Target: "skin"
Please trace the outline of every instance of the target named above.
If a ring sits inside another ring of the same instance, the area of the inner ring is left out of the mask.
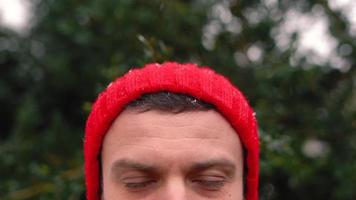
[[[234,130],[226,120],[215,110],[185,112],[176,114],[159,111],[149,111],[140,113],[130,110],[125,110],[115,120],[104,139],[102,151],[103,188],[102,199],[109,200],[116,200],[120,199],[131,200],[189,200],[221,199],[243,200],[243,165],[242,148],[239,138]]]

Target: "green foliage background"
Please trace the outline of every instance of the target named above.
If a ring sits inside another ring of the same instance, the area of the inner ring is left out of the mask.
[[[37,199],[41,200],[72,199],[84,199],[82,146],[83,128],[92,103],[99,92],[111,81],[135,66],[141,66],[146,63],[173,60],[181,62],[194,62],[211,67],[230,78],[246,95],[255,109],[259,121],[261,140],[261,200],[270,199],[308,200],[323,199],[356,199],[356,78],[356,50],[356,37],[348,32],[350,25],[342,13],[332,10],[324,0],[278,1],[273,10],[258,0],[240,1],[229,1],[207,0],[153,0],[149,1],[139,0],[59,0],[39,0],[33,2],[36,15],[31,29],[22,36],[2,26],[0,30],[0,199]],[[286,12],[290,9],[297,9],[304,13],[310,13],[315,8],[322,9],[329,21],[329,29],[338,42],[339,55],[350,63],[350,69],[342,71],[335,69],[329,62],[322,65],[310,64],[305,57],[291,65],[291,59],[296,53],[296,42],[299,36],[296,32],[286,50],[276,47],[273,30],[281,24]],[[210,14],[215,5],[225,2],[234,17],[240,21],[241,32],[230,31],[223,22]],[[215,34],[215,45],[207,48],[203,44],[210,22],[221,28]],[[249,48],[256,43],[263,53],[263,57],[255,62],[245,56]],[[323,152],[319,155],[309,155],[302,150],[312,142],[323,145]],[[248,14],[251,10],[266,15],[256,23],[251,23]],[[340,49],[343,44],[351,48],[351,52],[344,55]]]

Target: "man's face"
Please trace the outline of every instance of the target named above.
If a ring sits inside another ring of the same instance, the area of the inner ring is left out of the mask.
[[[126,110],[115,120],[104,139],[102,151],[103,189],[102,200],[115,200],[119,199],[132,200],[184,200],[222,199],[243,200],[243,160],[241,143],[233,128],[218,112],[212,110],[185,112],[176,114],[157,111],[138,112]]]

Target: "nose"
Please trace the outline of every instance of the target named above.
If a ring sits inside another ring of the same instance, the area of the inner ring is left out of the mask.
[[[170,200],[188,200],[187,191],[187,189],[184,180],[177,178],[172,178],[172,179],[167,181],[165,185],[162,189],[162,198],[159,199]]]

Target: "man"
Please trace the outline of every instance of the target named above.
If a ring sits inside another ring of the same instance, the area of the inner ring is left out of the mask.
[[[199,67],[193,64],[181,64],[169,62],[162,64],[150,64],[140,69],[133,70],[110,84],[106,90],[100,94],[87,121],[84,145],[85,173],[87,196],[87,200],[114,200],[118,199],[133,200],[144,199],[150,200],[207,199],[258,200],[259,147],[256,122],[253,111],[250,107],[240,91],[236,88],[224,77],[205,67]]]

